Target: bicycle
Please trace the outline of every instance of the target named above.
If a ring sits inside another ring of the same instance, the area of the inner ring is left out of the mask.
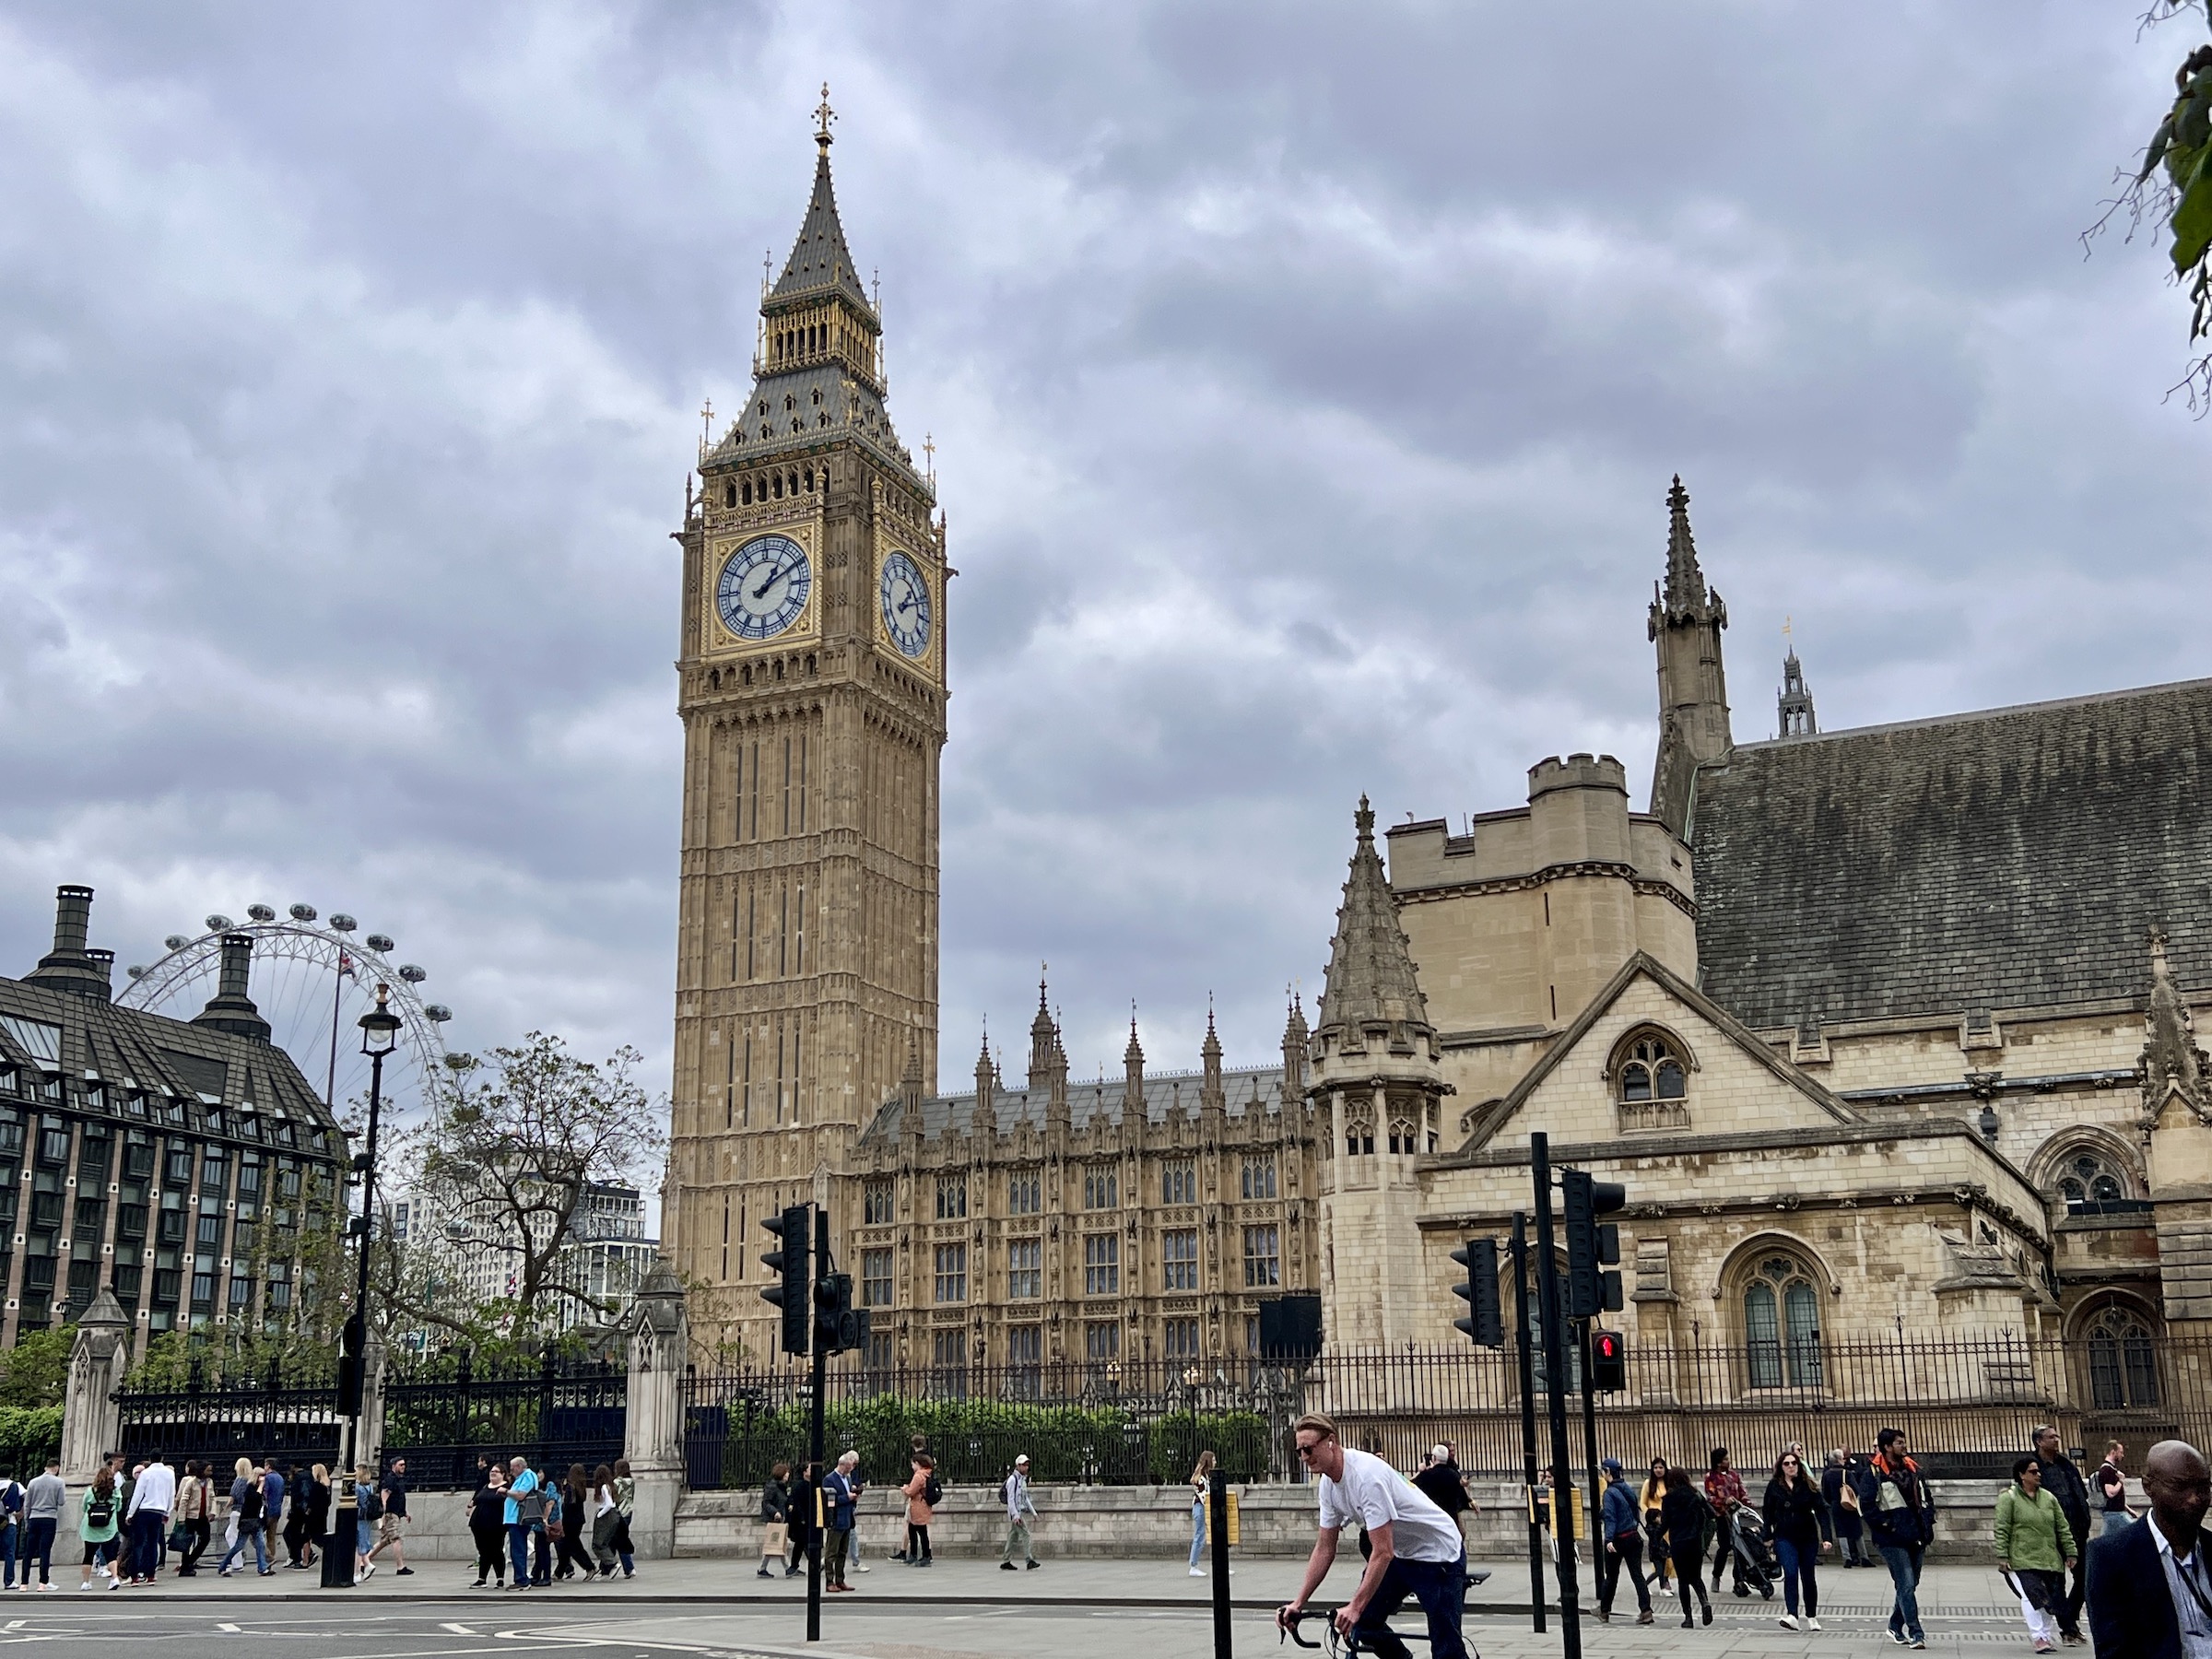
[[[1357,1630],[1348,1635],[1337,1631],[1334,1617],[1342,1605],[1333,1606],[1309,1606],[1285,1617],[1287,1605],[1277,1612],[1278,1647],[1285,1637],[1302,1648],[1316,1650],[1325,1647],[1330,1659],[1353,1659],[1360,1651]],[[1312,1617],[1324,1619],[1324,1638],[1320,1643],[1302,1637],[1298,1627],[1302,1621]]]

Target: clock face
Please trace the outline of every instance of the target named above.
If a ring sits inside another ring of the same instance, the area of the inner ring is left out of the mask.
[[[811,568],[805,549],[789,536],[771,534],[753,538],[737,548],[724,565],[716,584],[716,603],[720,618],[732,633],[746,641],[763,641],[776,637],[791,627],[803,613],[811,587]]]
[[[919,568],[906,553],[893,550],[883,563],[879,587],[881,613],[888,633],[898,649],[909,659],[920,658],[928,648],[931,627],[930,592]]]

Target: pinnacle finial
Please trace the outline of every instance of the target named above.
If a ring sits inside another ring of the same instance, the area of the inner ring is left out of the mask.
[[[833,142],[831,124],[836,115],[829,101],[829,88],[826,80],[821,87],[821,102],[815,112],[818,123],[816,137],[821,154],[826,157],[830,147]]]
[[[1694,610],[1705,603],[1706,594],[1688,513],[1688,494],[1677,473],[1668,490],[1669,524],[1665,605],[1670,615]]]
[[[1374,815],[1368,796],[1363,791],[1355,816],[1356,827],[1359,840],[1363,842],[1372,841]]]

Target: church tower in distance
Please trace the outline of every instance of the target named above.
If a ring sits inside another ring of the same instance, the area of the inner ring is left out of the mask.
[[[760,1300],[763,1220],[789,1203],[825,1203],[841,1235],[852,1219],[843,1174],[858,1135],[910,1072],[935,1077],[939,920],[939,759],[946,735],[946,538],[932,484],[897,438],[887,411],[879,313],[845,243],[833,194],[826,88],[812,197],[781,277],[763,292],[752,393],[721,438],[704,440],[684,526],[678,706],[685,747],[672,1134],[664,1218],[666,1253],[691,1286],[694,1339],[728,1360],[761,1365],[774,1358],[776,1310]]]

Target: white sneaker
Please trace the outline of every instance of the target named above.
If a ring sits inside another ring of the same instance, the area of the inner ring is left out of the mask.
[[[1818,1620],[1815,1618],[1808,1616],[1804,1619],[1804,1628],[1809,1631],[1819,1631],[1822,1628]]]
[[[867,1572],[872,1570],[865,1564],[856,1564],[856,1570],[860,1572]]]
[[[1189,1569],[1189,1576],[1195,1578],[1200,1578],[1207,1576],[1206,1570],[1202,1568],[1194,1566]]]
[[[1797,1618],[1794,1616],[1786,1613],[1779,1617],[1778,1622],[1783,1629],[1796,1630],[1799,1627]]]
[[[88,1579],[80,1583],[79,1588],[80,1592],[89,1592],[92,1588],[92,1584]]]
[[[124,1582],[119,1577],[112,1575],[108,1587],[112,1591],[119,1591],[124,1588]]]

